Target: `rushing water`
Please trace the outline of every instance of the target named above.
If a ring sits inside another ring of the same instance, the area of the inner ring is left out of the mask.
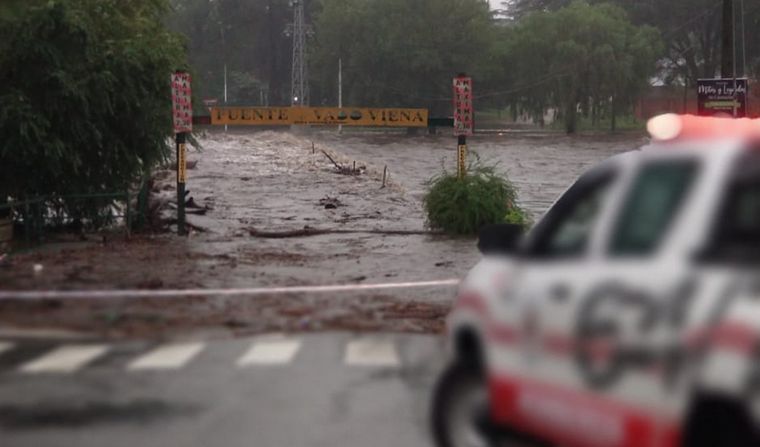
[[[536,135],[532,136],[506,134],[471,137],[469,143],[470,150],[477,152],[485,164],[498,164],[498,169],[506,174],[518,189],[520,202],[535,216],[542,214],[564,190],[583,172],[595,164],[615,154],[636,149],[647,142],[641,134],[605,135],[571,137],[555,134]],[[400,135],[350,134],[339,136],[334,133],[322,132],[313,136],[316,140],[346,155],[372,164],[381,169],[387,165],[394,180],[402,185],[413,197],[420,199],[424,192],[426,180],[440,172],[443,166],[448,170],[456,170],[456,139],[449,135],[408,137]]]

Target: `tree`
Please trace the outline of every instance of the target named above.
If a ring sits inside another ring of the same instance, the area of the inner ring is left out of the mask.
[[[492,22],[487,2],[480,0],[322,0],[315,16],[315,40],[310,62],[315,74],[315,82],[325,103],[336,104],[336,85],[338,58],[343,60],[346,104],[369,106],[407,106],[428,107],[435,113],[451,113],[451,78],[459,72],[466,72],[478,78],[482,58],[491,42]]]
[[[166,30],[162,24],[168,5],[164,0],[49,0],[33,4],[5,17],[0,23],[0,176],[0,201],[43,195],[58,195],[123,191],[146,171],[169,154],[172,148],[168,138],[172,133],[169,73],[185,65],[181,39]]]
[[[721,10],[725,2],[721,0],[589,0],[593,4],[608,3],[615,4],[626,10],[634,24],[655,26],[660,32],[667,50],[664,55],[661,75],[669,82],[676,82],[687,85],[696,85],[696,79],[720,75],[721,49]],[[739,10],[740,0],[737,0],[736,28],[745,34],[749,72],[757,76],[760,72],[760,67],[754,69],[759,60],[760,44],[758,28],[752,24],[760,24],[760,3],[747,1],[745,9]],[[505,0],[504,5],[510,15],[519,18],[533,12],[554,11],[569,5],[573,0]],[[743,15],[745,27],[741,27]]]
[[[543,12],[557,10],[570,4],[572,0],[503,0],[502,3],[504,9],[512,18],[519,19],[533,12]]]
[[[228,68],[229,99],[231,103],[250,105],[260,104],[263,95],[264,102],[276,105],[289,105],[292,38],[287,32],[292,18],[292,11],[289,0],[172,0],[173,11],[168,21],[170,28],[187,36],[189,59],[197,79],[199,94],[204,98],[223,98],[224,86],[224,66]],[[311,19],[311,9],[315,1],[307,1],[306,18],[308,23]],[[250,89],[254,83],[258,92]],[[246,92],[241,97],[238,92]]]
[[[614,131],[616,114],[623,108],[629,106],[647,84],[648,79],[655,71],[655,63],[662,50],[657,31],[647,26],[637,27],[630,23],[623,9],[612,5],[590,5],[585,2],[577,1],[554,12],[538,12],[528,15],[517,24],[513,37],[512,50],[515,55],[520,79],[533,82],[521,90],[521,103],[535,114],[542,113],[548,104],[558,106],[568,134],[576,131],[578,110],[595,113],[602,108],[611,116]]]

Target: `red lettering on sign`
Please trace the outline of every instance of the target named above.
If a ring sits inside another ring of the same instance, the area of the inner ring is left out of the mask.
[[[468,136],[473,134],[473,127],[474,122],[473,118],[472,89],[472,78],[463,76],[454,78],[453,83],[454,105],[454,132],[457,137],[463,135]]]
[[[173,73],[171,77],[173,115],[174,133],[192,132],[192,111],[191,76],[187,73]]]

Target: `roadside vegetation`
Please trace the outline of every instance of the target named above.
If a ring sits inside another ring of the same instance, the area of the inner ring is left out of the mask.
[[[169,11],[168,0],[135,0],[127,2],[116,0],[5,0],[0,7],[0,203],[47,197],[36,218],[52,213],[98,226],[108,223],[104,217],[115,201],[111,198],[93,199],[125,191],[171,153],[172,124],[169,73],[186,65],[182,39],[167,30],[161,21]]]
[[[458,174],[445,171],[428,181],[428,190],[424,198],[424,205],[427,216],[427,224],[431,229],[440,230],[452,235],[476,235],[484,225],[503,223],[510,223],[527,227],[531,222],[529,216],[517,203],[517,191],[511,182],[504,176],[499,175],[495,166],[484,165],[476,156],[474,162],[470,164],[465,175],[461,179]]]

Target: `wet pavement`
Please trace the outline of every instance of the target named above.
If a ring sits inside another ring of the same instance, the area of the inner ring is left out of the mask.
[[[427,420],[430,389],[444,361],[443,343],[436,337],[381,334],[328,333],[320,335],[281,337],[273,336],[234,340],[202,342],[185,341],[183,345],[197,348],[182,351],[175,342],[172,350],[159,343],[138,342],[98,345],[100,354],[83,362],[81,353],[96,344],[83,341],[64,345],[22,341],[0,354],[0,438],[4,447],[48,446],[203,446],[310,447],[348,445],[370,447],[430,445]],[[68,346],[68,357],[59,354]]]

